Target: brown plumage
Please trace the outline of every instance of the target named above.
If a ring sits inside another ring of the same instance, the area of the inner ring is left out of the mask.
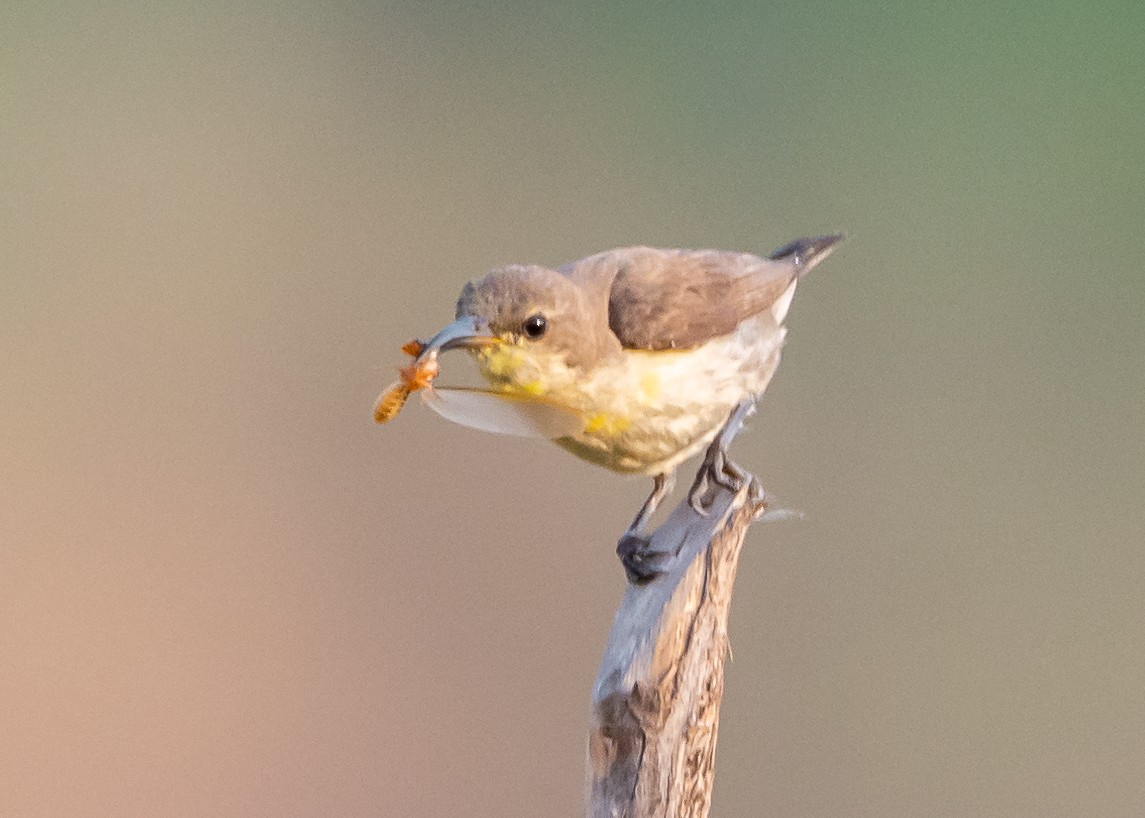
[[[842,236],[834,235],[794,241],[764,258],[750,254],[710,250],[657,249],[645,247],[619,248],[566,265],[558,270],[588,290],[608,279],[608,326],[624,348],[649,350],[688,349],[733,331],[740,323],[771,308],[784,296],[792,282],[823,260]]]
[[[621,348],[645,350],[690,349],[734,330],[740,323],[777,305],[794,281],[823,261],[843,236],[833,235],[791,242],[765,258],[749,254],[710,250],[659,249],[647,247],[621,247],[566,264],[554,270],[538,265],[508,265],[466,284],[457,302],[456,316],[479,315],[496,332],[516,332],[526,317],[539,310],[552,319],[552,332],[561,333],[564,315],[576,316],[577,336],[573,359],[599,359],[615,352],[617,341]],[[595,315],[601,320],[583,320]]]

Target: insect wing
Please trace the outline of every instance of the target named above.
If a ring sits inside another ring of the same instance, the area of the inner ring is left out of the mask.
[[[458,388],[431,388],[421,392],[422,398],[431,409],[446,419],[464,426],[494,433],[522,437],[552,439],[568,436],[583,427],[583,423],[574,412],[536,399],[511,396],[486,390]]]

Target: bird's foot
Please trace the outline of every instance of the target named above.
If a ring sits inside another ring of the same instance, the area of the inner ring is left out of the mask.
[[[704,459],[689,493],[689,504],[699,514],[706,516],[719,490],[723,489],[736,493],[749,486],[748,502],[762,510],[766,506],[763,490],[755,478],[730,460],[727,450],[746,417],[754,411],[755,401],[749,398],[738,405],[707,449]],[[653,537],[641,532],[657,503],[670,491],[672,473],[657,476],[654,490],[629,529],[620,539],[617,546],[617,553],[625,569],[628,581],[636,585],[644,585],[666,572],[678,555],[678,548],[653,547]]]
[[[689,503],[697,513],[705,516],[718,489],[723,488],[735,493],[740,491],[748,481],[752,481],[753,500],[757,493],[762,498],[762,490],[752,476],[729,458],[727,450],[746,417],[754,411],[754,400],[747,400],[738,405],[707,450],[703,462],[689,493]]]
[[[666,572],[671,562],[676,556],[675,552],[653,548],[651,537],[631,529],[621,537],[617,546],[617,554],[624,567],[628,581],[635,585],[645,585]]]

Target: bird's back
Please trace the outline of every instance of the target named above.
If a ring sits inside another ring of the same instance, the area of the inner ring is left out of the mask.
[[[797,279],[825,258],[841,237],[831,236],[814,239],[801,239],[784,246],[765,259],[751,254],[712,250],[658,249],[646,247],[617,248],[566,265],[559,270],[590,292],[607,293],[607,302],[598,306],[606,311],[609,326],[624,348],[650,350],[694,348],[731,332],[745,320],[770,311],[778,325],[783,322]]]

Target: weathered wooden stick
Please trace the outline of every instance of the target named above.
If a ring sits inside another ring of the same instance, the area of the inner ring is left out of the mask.
[[[677,556],[663,573],[644,585],[629,584],[619,607],[594,687],[588,751],[589,801],[586,814],[592,818],[704,818],[709,813],[719,712],[723,689],[728,615],[739,556],[748,526],[767,508],[763,493],[754,477],[741,473],[725,460],[726,448],[754,406],[746,404],[740,406],[708,451],[689,498],[683,500],[651,537],[655,551],[677,549]]]

